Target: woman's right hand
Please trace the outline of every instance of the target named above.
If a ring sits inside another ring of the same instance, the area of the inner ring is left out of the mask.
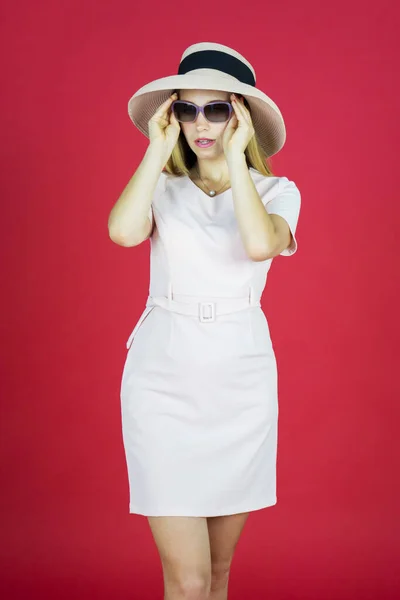
[[[148,122],[150,145],[159,147],[166,157],[164,161],[168,160],[177,141],[181,130],[179,122],[173,113],[170,109],[173,101],[177,100],[178,96],[175,92],[160,106]]]

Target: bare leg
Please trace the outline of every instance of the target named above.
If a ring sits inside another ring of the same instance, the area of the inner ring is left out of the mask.
[[[228,596],[228,587],[230,568],[236,546],[248,517],[250,513],[240,513],[238,514],[214,517],[207,517],[207,522],[209,534],[211,561],[211,570],[212,574],[210,594],[207,600],[227,600]]]
[[[209,537],[206,517],[147,517],[161,559],[164,581],[164,600],[206,600],[209,596],[211,584],[211,562]]]

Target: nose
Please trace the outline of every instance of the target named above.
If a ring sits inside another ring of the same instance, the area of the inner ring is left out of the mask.
[[[200,126],[201,129],[205,127],[203,126],[207,126],[208,128],[208,122],[204,115],[199,111],[199,112],[197,116],[196,124],[197,130]]]

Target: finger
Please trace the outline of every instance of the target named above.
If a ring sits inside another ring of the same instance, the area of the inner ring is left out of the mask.
[[[233,102],[233,105],[237,114],[239,115],[239,120],[240,118],[244,120],[248,123],[250,123],[250,116],[246,108],[241,102],[236,99],[236,102]]]
[[[238,99],[235,95],[233,98],[232,105],[235,110],[236,114],[244,114],[241,112],[241,108],[242,108]]]
[[[237,102],[233,102],[232,105],[234,108],[234,113],[233,118],[236,118],[237,122],[239,126],[243,125],[243,124],[246,120],[244,114],[242,113],[237,105]]]
[[[172,104],[173,101],[177,100],[178,97],[176,93],[172,95],[165,101],[159,106],[158,110],[163,109],[163,108],[168,106],[168,105]]]
[[[233,103],[236,107],[240,113],[250,118],[251,120],[251,116],[249,111],[245,105],[244,104],[244,98],[242,98],[239,100],[235,95],[236,102]]]
[[[153,117],[165,117],[168,110],[173,101],[177,99],[177,96],[173,95],[172,94],[165,102],[159,106],[157,110],[154,114]]]
[[[248,108],[244,105],[244,101],[243,100],[242,106],[244,113],[249,123],[252,124],[252,119],[251,114]]]
[[[236,112],[233,112],[231,117],[230,120],[229,120],[226,128],[228,129],[232,129],[236,128],[238,121],[238,119],[235,113]]]

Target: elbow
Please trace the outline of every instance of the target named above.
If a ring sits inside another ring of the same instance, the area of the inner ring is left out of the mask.
[[[111,217],[108,222],[108,234],[111,241],[118,245],[125,247],[131,247],[136,245],[139,243],[134,236],[122,232],[120,228],[116,226],[116,222],[112,223]]]
[[[137,227],[131,227],[129,231],[121,229],[121,227],[117,227],[115,221],[113,225],[110,219],[108,222],[108,230],[110,239],[118,245],[125,247],[131,247],[139,245],[151,235],[152,225],[148,217],[144,226],[139,228]]]
[[[108,233],[110,240],[118,245],[123,245],[122,239],[120,233],[112,223],[111,215],[109,216],[107,227],[108,225]]]
[[[249,255],[250,259],[256,262],[260,262],[265,261],[271,259],[275,256],[276,256],[276,253],[264,250],[256,250],[258,251],[253,251],[249,253]]]
[[[109,238],[116,244],[123,247],[130,247],[138,245],[139,242],[135,240],[129,239],[128,239],[119,233],[121,232],[116,232],[116,231],[110,228],[109,227],[108,233],[109,231]]]
[[[112,227],[108,226],[108,230],[109,238],[110,238],[112,242],[116,243],[118,245],[124,245],[122,238],[118,232],[114,229]]]
[[[258,245],[259,246],[251,247],[248,251],[248,255],[251,260],[258,262],[265,261],[271,259],[278,254],[275,248],[273,249]]]
[[[293,238],[291,232],[289,232],[289,241],[286,239],[282,239],[278,237],[274,246],[267,248],[266,246],[258,245],[257,247],[253,247],[249,255],[252,260],[257,261],[263,261],[272,259],[277,256],[278,256],[287,248],[291,248],[294,243]]]

